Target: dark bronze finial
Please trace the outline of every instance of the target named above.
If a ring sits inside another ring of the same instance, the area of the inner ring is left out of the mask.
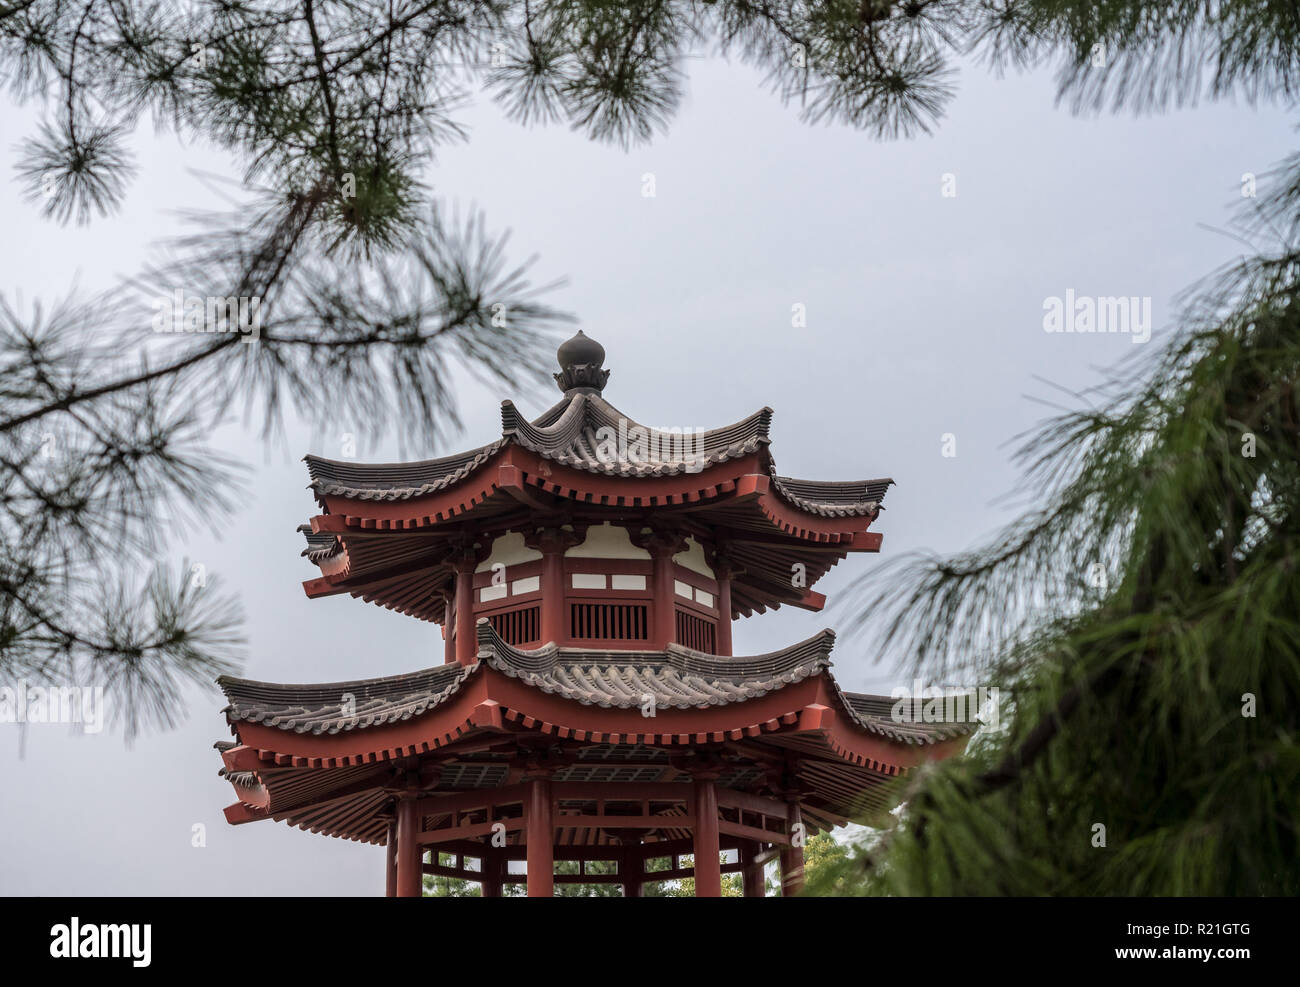
[[[576,335],[562,344],[557,351],[557,358],[562,371],[554,376],[559,388],[566,393],[599,393],[603,388],[611,372],[602,368],[605,355],[604,348],[579,330]]]

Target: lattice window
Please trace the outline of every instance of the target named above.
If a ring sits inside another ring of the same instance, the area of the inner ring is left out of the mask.
[[[655,766],[579,765],[574,764],[559,770],[552,776],[555,782],[597,782],[606,783],[619,782],[632,783],[655,782],[663,775],[664,768]]]
[[[573,603],[571,607],[571,637],[575,639],[602,640],[648,640],[647,606],[643,604]]]
[[[676,613],[676,639],[678,643],[692,649],[710,654],[716,654],[716,628],[712,621],[679,609]]]
[[[444,764],[440,778],[440,783],[454,789],[465,788],[496,787],[504,782],[508,772],[508,767],[504,765],[488,764],[462,764]]]
[[[489,619],[495,631],[506,643],[516,646],[537,642],[539,635],[540,607],[534,606],[490,615]]]

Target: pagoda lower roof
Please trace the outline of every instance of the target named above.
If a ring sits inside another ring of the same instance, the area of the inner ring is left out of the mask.
[[[516,736],[571,747],[584,757],[600,745],[662,756],[709,746],[733,754],[737,777],[772,756],[797,758],[806,793],[803,802],[815,819],[841,821],[866,804],[886,808],[883,784],[921,762],[946,756],[963,746],[975,723],[899,723],[889,714],[895,699],[840,690],[830,672],[834,634],[829,630],[786,648],[756,656],[720,657],[673,645],[661,651],[604,651],[548,647],[527,652],[504,643],[486,620],[478,622],[478,658],[472,665],[449,664],[401,675],[344,682],[292,685],[225,677],[218,680],[230,703],[224,710],[236,743],[221,745],[225,775],[241,800],[226,811],[232,823],[270,817],[330,835],[381,843],[386,824],[380,816],[391,774],[414,758],[444,762],[442,792],[504,784],[509,762],[486,752],[484,738]],[[614,762],[609,782],[632,778]],[[586,773],[579,780],[599,781],[601,776]]]
[[[523,651],[504,642],[486,619],[478,620],[478,661],[470,666],[453,662],[416,672],[366,680],[305,685],[274,684],[230,677],[217,680],[230,703],[224,710],[231,722],[257,723],[296,733],[334,734],[365,729],[417,717],[448,701],[471,676],[488,667],[542,692],[589,706],[638,710],[652,700],[657,709],[694,709],[743,703],[822,672],[829,676],[835,632],[828,629],[786,648],[756,656],[720,657],[670,643],[664,651],[608,650],[548,647]],[[965,734],[965,727],[949,724],[898,724],[888,714],[895,701],[889,697],[844,692],[836,687],[848,716],[863,730],[902,744],[930,744]]]

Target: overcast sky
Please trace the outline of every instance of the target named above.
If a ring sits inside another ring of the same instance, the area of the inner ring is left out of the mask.
[[[537,277],[570,279],[551,301],[577,314],[584,331],[605,345],[612,374],[604,395],[629,416],[651,424],[707,427],[730,423],[767,404],[775,409],[772,450],[782,473],[814,479],[895,478],[880,523],[888,556],[918,548],[955,551],[989,537],[1008,516],[999,498],[1016,488],[1007,442],[1044,416],[1026,396],[1059,397],[1036,377],[1077,389],[1135,347],[1128,335],[1057,335],[1043,331],[1044,299],[1065,294],[1150,297],[1159,345],[1179,292],[1240,252],[1240,244],[1198,225],[1223,226],[1246,172],[1261,174],[1292,148],[1294,134],[1283,112],[1220,105],[1155,117],[1076,118],[1054,105],[1052,79],[1043,73],[998,79],[969,66],[947,118],[934,136],[884,144],[845,127],[806,127],[743,66],[694,60],[687,97],[667,136],[631,153],[593,144],[563,128],[522,129],[484,99],[462,117],[473,129],[469,143],[444,149],[427,178],[447,200],[483,207],[490,229],[512,228],[512,258],[538,253]],[[119,735],[74,736],[66,726],[1,727],[0,894],[383,894],[384,852],[266,822],[230,828],[220,810],[235,799],[211,744],[229,736],[216,689],[191,694],[185,725],[125,747]],[[248,677],[276,681],[329,681],[404,672],[442,661],[440,629],[346,597],[308,601],[300,582],[314,575],[294,528],[315,513],[301,454],[339,455],[338,437],[360,423],[293,424],[285,447],[267,450],[243,427],[223,429],[216,444],[253,464],[249,496],[219,540],[201,531],[172,547],[170,558],[195,558],[238,588],[247,614]],[[233,174],[226,152],[141,132],[135,144],[142,168],[121,214],[79,229],[44,222],[13,180],[17,140],[35,130],[36,112],[7,105],[0,109],[1,291],[28,304],[107,288],[139,268],[154,241],[181,231],[175,211],[223,205],[191,169]],[[845,620],[832,609],[820,615],[787,609],[736,623],[736,653],[769,651]],[[559,392],[518,395],[490,392],[466,380],[460,395],[466,427],[456,449],[499,436],[499,401],[508,396],[530,411],[550,406]],[[888,693],[897,679],[890,659],[840,637],[834,674],[848,689]],[[853,555],[816,587],[830,596],[879,559]],[[360,458],[395,459],[393,447],[359,449]],[[807,328],[790,325],[794,304],[806,305]],[[943,434],[955,435],[957,456],[942,456]],[[194,826],[206,826],[206,847],[192,847]],[[655,197],[641,195],[645,174],[654,174]],[[954,177],[956,196],[943,196],[945,174]]]

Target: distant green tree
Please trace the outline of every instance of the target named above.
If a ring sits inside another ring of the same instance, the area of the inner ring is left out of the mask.
[[[642,892],[644,897],[695,897],[695,881],[693,877],[687,877],[660,881],[647,880]],[[743,880],[739,874],[723,874],[722,879],[722,896],[727,897],[743,897]],[[654,871],[671,869],[672,858],[648,858],[646,866],[647,874],[652,877]],[[685,855],[679,858],[683,867],[693,867],[694,855]],[[727,861],[727,854],[722,852],[719,859],[724,865]]]
[[[425,874],[423,877],[422,892],[425,897],[481,897],[481,883],[467,879]],[[451,866],[455,858],[453,855],[432,851],[435,859],[444,866]]]
[[[481,897],[481,886],[476,882],[458,878],[430,875],[424,875],[423,895],[427,897]]]
[[[555,884],[554,892],[556,897],[622,897],[622,888],[620,884],[599,882],[587,884]],[[586,872],[590,874],[605,875],[616,874],[618,870],[617,862],[610,860],[594,860],[587,863]],[[575,875],[580,873],[581,863],[577,861],[558,861],[555,866],[555,874]]]
[[[834,877],[827,879],[824,875],[837,870],[848,860],[851,854],[848,847],[828,832],[819,832],[807,839],[804,849],[804,876],[806,893],[813,893],[821,895],[834,894],[846,887],[846,882]]]

